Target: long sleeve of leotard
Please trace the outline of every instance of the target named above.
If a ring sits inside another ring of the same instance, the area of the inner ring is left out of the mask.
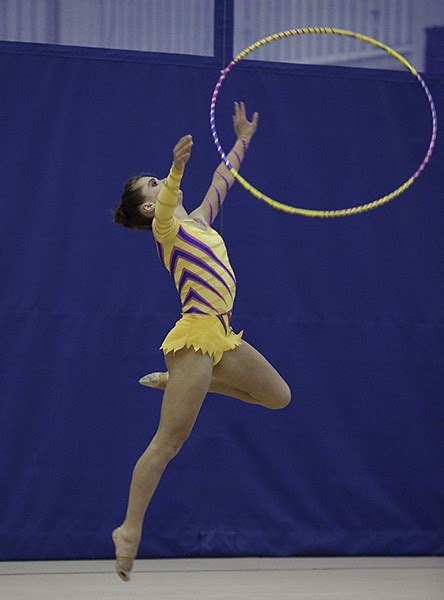
[[[173,163],[164,186],[158,196],[155,208],[155,214],[152,226],[154,237],[159,242],[165,242],[175,237],[179,228],[179,220],[174,216],[174,212],[177,205],[181,180],[184,172],[177,168]]]

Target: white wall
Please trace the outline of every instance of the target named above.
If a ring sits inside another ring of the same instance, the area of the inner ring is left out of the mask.
[[[444,25],[444,0],[235,0],[235,55],[256,41],[273,33],[293,28],[329,26],[366,34],[394,48],[422,72],[425,67],[426,26],[435,25]],[[406,68],[387,53],[368,44],[355,39],[332,35],[317,34],[298,36],[266,46],[249,55],[249,59],[273,60],[307,64],[327,64],[401,70]]]
[[[214,0],[0,0],[0,39],[4,40],[136,50],[179,53],[212,56],[214,51]]]
[[[4,40],[192,54],[212,56],[214,43],[214,0],[0,0],[0,39]],[[235,12],[235,53],[269,34],[287,29],[308,26],[331,26],[364,33],[393,47],[422,72],[425,67],[426,26],[444,25],[444,0],[234,0]],[[249,55],[249,59],[256,59],[315,64],[327,64],[403,70],[403,66],[387,53],[357,40],[333,35],[304,35],[271,44]]]

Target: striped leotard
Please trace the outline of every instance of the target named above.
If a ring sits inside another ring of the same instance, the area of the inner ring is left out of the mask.
[[[174,216],[182,173],[173,166],[165,184],[160,192],[156,204],[153,231],[159,256],[163,264],[172,276],[181,301],[182,315],[195,314],[217,316],[227,334],[230,327],[230,321],[236,290],[236,279],[228,257],[226,246],[220,234],[210,227],[204,230],[198,226],[195,220],[191,218],[180,221]]]

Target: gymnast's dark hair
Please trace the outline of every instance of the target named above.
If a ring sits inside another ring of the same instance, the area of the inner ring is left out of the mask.
[[[118,223],[127,228],[133,229],[152,230],[152,225],[153,217],[143,216],[139,211],[138,207],[145,202],[145,197],[141,189],[135,186],[140,179],[147,176],[156,177],[148,173],[141,173],[141,174],[131,177],[125,184],[121,197],[120,203],[112,209],[113,222]]]

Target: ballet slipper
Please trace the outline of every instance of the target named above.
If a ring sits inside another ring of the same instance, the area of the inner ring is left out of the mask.
[[[139,383],[145,386],[154,388],[159,389],[161,385],[165,386],[168,380],[168,372],[153,372],[142,377],[139,381]]]
[[[116,560],[115,561],[115,568],[118,575],[123,581],[130,581],[130,573],[133,566],[133,562],[136,557],[140,540],[140,538],[134,542],[129,542],[125,540],[121,532],[121,526],[112,531],[112,537],[115,547]]]

